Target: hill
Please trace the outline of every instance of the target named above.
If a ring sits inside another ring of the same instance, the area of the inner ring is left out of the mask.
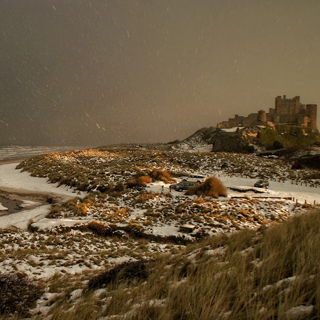
[[[311,129],[284,125],[261,126],[242,127],[238,127],[223,129],[212,127],[200,129],[193,134],[182,141],[177,141],[171,144],[174,149],[201,151],[228,152],[236,152],[245,153],[258,152],[268,150],[297,147],[302,148],[316,143],[320,143],[320,137],[319,132]]]

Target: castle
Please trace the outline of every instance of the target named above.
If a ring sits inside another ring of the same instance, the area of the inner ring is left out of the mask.
[[[310,128],[313,130],[317,130],[316,120],[317,121],[317,104],[309,104],[305,105],[300,102],[300,95],[288,100],[284,94],[283,99],[280,95],[275,98],[275,108],[269,108],[269,112],[267,113],[263,110],[258,111],[258,113],[252,113],[245,117],[237,115],[233,118],[229,118],[229,120],[218,123],[217,128],[246,127],[254,125],[266,125],[270,122],[276,124],[286,124],[294,126],[299,126],[305,128]]]

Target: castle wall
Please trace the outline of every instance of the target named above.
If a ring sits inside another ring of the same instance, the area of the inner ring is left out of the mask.
[[[244,127],[255,125],[267,124],[268,122],[272,122],[276,124],[285,124],[298,126],[305,127],[309,127],[314,130],[317,130],[317,124],[316,126],[317,116],[317,104],[312,104],[304,105],[300,103],[300,96],[296,96],[291,99],[287,99],[285,95],[282,97],[278,95],[275,99],[275,108],[269,108],[269,112],[267,113],[261,109],[258,113],[252,113],[246,117],[235,115],[235,118],[229,118],[229,120],[218,123],[217,126],[219,128],[227,128],[241,126],[246,126]]]
[[[299,113],[301,108],[300,97],[301,96],[295,96],[295,97],[291,99],[287,99],[285,95],[284,95],[282,99],[280,95],[275,98],[275,111],[277,115],[292,116],[293,116]]]

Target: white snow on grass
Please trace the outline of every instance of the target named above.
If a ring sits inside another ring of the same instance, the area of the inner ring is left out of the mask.
[[[15,189],[21,191],[29,191],[43,193],[43,192],[56,194],[74,198],[75,194],[71,188],[63,185],[59,187],[57,183],[53,184],[48,182],[46,178],[33,177],[27,172],[22,172],[18,169],[16,169],[17,163],[12,163],[8,164],[0,165],[0,187]],[[86,194],[82,192],[82,197]]]
[[[302,184],[293,184],[289,181],[284,182],[280,182],[270,181],[269,189],[266,190],[262,188],[259,189],[264,193],[258,194],[252,192],[242,193],[250,197],[271,197],[287,198],[291,197],[292,199],[296,200],[300,203],[305,203],[305,201],[309,204],[314,204],[312,203],[320,204],[320,188],[313,188],[301,185]],[[250,188],[254,189],[254,184],[258,179],[253,179],[237,177],[232,177],[220,174],[216,175],[228,189],[229,187]],[[241,195],[241,193],[228,190],[229,196],[237,196]]]
[[[46,230],[44,229],[60,226],[71,227],[77,225],[85,223],[88,223],[90,220],[67,219],[64,218],[60,219],[52,219],[44,218],[32,224],[32,226],[36,227],[42,230]]]
[[[23,230],[26,230],[28,226],[30,220],[37,221],[43,218],[47,215],[49,211],[51,206],[49,205],[44,205],[31,210],[28,210],[20,211],[16,213],[3,216],[0,216],[0,228],[6,228],[14,226]]]
[[[179,231],[177,227],[176,226],[166,225],[167,226],[152,227],[153,232],[152,233],[152,234],[157,235],[163,236],[178,235],[179,233]]]
[[[301,203],[316,204],[320,204],[320,188],[313,188],[301,185],[292,184],[290,181],[283,182],[278,182],[270,181],[270,189],[259,189],[260,193],[255,193],[253,186],[257,179],[235,177],[213,172],[212,175],[216,175],[228,189],[228,198],[219,198],[218,201],[222,203],[233,197],[263,198],[278,199],[280,198],[291,203],[295,201]],[[41,192],[49,193],[53,195],[59,195],[66,199],[74,198],[79,195],[66,186],[57,187],[57,184],[51,184],[44,178],[31,177],[29,173],[16,170],[16,163],[6,164],[0,166],[0,187],[10,188],[22,191]],[[28,224],[31,219],[35,221],[34,225],[41,229],[45,229],[59,225],[70,226],[80,223],[80,220],[66,219],[43,219],[50,210],[50,205],[45,205],[32,210],[23,210],[14,214],[0,216],[0,228],[4,228],[14,226],[25,230]],[[169,185],[162,182],[155,182],[147,186],[147,191],[153,193],[161,193],[165,194],[170,193],[175,198],[185,197],[184,192],[177,192],[173,190],[170,192]],[[179,234],[178,228],[173,226],[163,225],[165,226],[154,226],[152,229],[153,234],[164,236],[175,235]],[[135,209],[133,213],[136,217],[140,217],[144,214],[144,210],[139,210]],[[237,187],[240,192],[228,188]],[[87,194],[82,192],[81,196],[83,197]],[[191,198],[196,196],[186,196]],[[160,201],[156,199],[153,201]],[[87,222],[82,220],[81,222]]]

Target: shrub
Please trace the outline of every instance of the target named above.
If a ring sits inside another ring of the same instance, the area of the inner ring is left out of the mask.
[[[170,183],[170,182],[174,181],[170,173],[165,170],[158,170],[154,169],[150,174],[150,175],[154,180],[158,180],[162,181],[166,183]]]
[[[91,279],[88,284],[88,289],[91,290],[98,289],[106,286],[111,283],[120,283],[126,281],[130,281],[144,279],[148,279],[148,272],[146,266],[146,260],[140,260],[136,261],[131,261],[125,262]]]
[[[155,198],[155,195],[150,193],[145,193],[145,192],[141,194],[140,194],[138,198],[136,199],[136,203],[143,203],[151,199],[151,200]]]
[[[147,185],[147,184],[152,182],[152,179],[148,176],[141,176],[137,178],[137,183],[139,186],[143,185]]]
[[[28,316],[28,310],[33,307],[34,307],[37,300],[43,293],[43,289],[29,280],[25,274],[21,273],[16,273],[4,274],[0,273],[0,314],[10,314],[17,313],[24,316]]]
[[[106,225],[101,222],[97,221],[92,221],[88,224],[87,228],[94,233],[98,235],[105,236],[111,236],[113,232],[112,228],[110,226]]]
[[[206,178],[205,182],[188,190],[187,190],[186,194],[190,195],[207,196],[211,196],[216,198],[220,196],[222,196],[226,197],[227,195],[227,191],[225,187],[220,180],[215,177],[211,177],[207,179]]]
[[[124,186],[122,182],[120,182],[116,184],[114,188],[115,191],[119,192],[124,191]]]
[[[141,186],[146,186],[147,184],[152,182],[152,180],[149,176],[145,176],[145,175],[143,176],[139,176],[134,179],[128,180],[126,185],[127,185],[128,188],[140,187]]]

